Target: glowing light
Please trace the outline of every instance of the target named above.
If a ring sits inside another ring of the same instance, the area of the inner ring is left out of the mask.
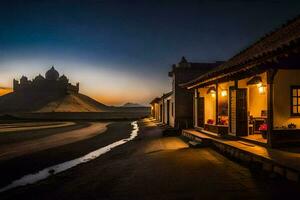
[[[227,96],[227,89],[226,91],[225,89],[221,91],[221,96],[223,97]]]
[[[212,97],[215,97],[216,95],[216,91],[215,90],[211,90],[210,92]]]
[[[264,94],[265,92],[265,87],[264,86],[260,86],[258,89],[260,94]]]
[[[256,84],[258,88],[262,87],[262,82],[260,82]]]

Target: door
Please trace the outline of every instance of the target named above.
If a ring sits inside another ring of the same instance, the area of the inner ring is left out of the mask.
[[[161,103],[160,108],[160,121],[163,122],[163,108]]]
[[[247,105],[247,89],[238,89],[230,88],[230,95],[229,97],[230,101],[229,106],[230,104],[229,113],[229,122],[230,120],[229,127],[229,134],[236,136],[246,136],[248,133],[248,126]]]
[[[229,88],[229,133],[230,135],[234,135],[235,137],[236,133],[236,89],[232,88]]]
[[[198,97],[197,100],[197,126],[199,127],[203,127],[204,129],[204,119],[205,121],[204,116],[205,112],[204,107],[204,97]]]
[[[167,122],[166,122],[168,126],[170,123],[170,100],[167,100],[167,114],[166,112],[167,118]]]
[[[247,136],[248,134],[248,123],[247,104],[247,89],[238,89],[236,92],[236,109],[237,107],[236,114],[236,127],[237,135],[240,136]]]

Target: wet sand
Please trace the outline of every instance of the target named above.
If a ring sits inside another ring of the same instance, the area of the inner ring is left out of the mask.
[[[187,147],[186,143],[181,138],[175,137],[162,137],[160,129],[155,126],[151,121],[147,121],[139,122],[140,128],[139,136],[134,140],[114,149],[91,162],[83,164],[62,173],[53,176],[46,180],[30,186],[19,188],[2,194],[2,199],[114,199],[231,199],[281,199],[300,195],[299,184],[276,178],[270,179],[267,175],[255,172],[237,163],[232,161],[211,149],[207,148],[192,149]]]
[[[78,129],[70,131],[63,132],[59,134],[51,135],[50,136],[27,141],[21,141],[16,143],[10,144],[5,144],[0,146],[0,160],[6,160],[24,155],[32,154],[33,153],[51,148],[53,148],[64,145],[72,143],[92,137],[105,131],[106,127],[109,123],[99,122],[100,123],[92,123],[87,127]]]
[[[91,123],[85,122],[77,122],[72,125],[60,127],[57,127],[53,128],[53,127],[45,129],[41,129],[27,130],[17,131],[6,133],[0,133],[0,146],[5,145],[21,142],[38,139],[50,136],[57,134],[60,134],[65,132],[79,129],[87,127]]]
[[[61,127],[70,126],[75,124],[75,122],[58,122],[46,123],[41,122],[39,123],[23,123],[5,124],[0,124],[0,133],[6,133],[20,131],[24,131],[29,130],[29,131],[33,130],[37,130],[53,128],[57,128]]]
[[[99,148],[107,145],[117,140],[127,138],[130,134],[131,128],[130,122],[126,121],[121,122],[112,122],[107,126],[107,130],[103,132],[102,127],[108,123],[101,123],[100,130],[97,125],[96,130],[92,131],[92,137],[83,137],[79,135],[81,134],[84,136],[84,132],[76,129],[76,137],[73,138],[72,134],[67,137],[63,137],[66,139],[66,143],[62,145],[43,150],[43,144],[40,148],[36,142],[38,151],[27,152],[27,153],[10,159],[0,160],[0,187],[7,185],[12,181],[21,177],[27,174],[33,173],[50,166],[80,157],[86,154]],[[65,133],[63,133],[53,135],[58,137],[62,139],[60,135],[62,135]],[[69,140],[78,139],[78,137],[81,139],[71,143]],[[45,141],[50,137],[51,139],[52,136],[41,138]],[[40,139],[30,141],[26,141],[30,143],[35,141],[39,141]],[[49,144],[53,144],[52,140]]]

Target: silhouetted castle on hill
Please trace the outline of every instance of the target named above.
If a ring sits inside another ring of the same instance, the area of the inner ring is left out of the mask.
[[[13,82],[13,88],[14,92],[21,91],[41,92],[48,93],[54,93],[52,92],[64,94],[77,93],[79,92],[79,83],[76,84],[76,86],[71,84],[68,79],[65,75],[59,76],[59,74],[56,69],[52,66],[46,73],[44,78],[41,74],[37,76],[32,80],[28,80],[27,76],[22,76],[20,80],[20,81],[14,79]]]

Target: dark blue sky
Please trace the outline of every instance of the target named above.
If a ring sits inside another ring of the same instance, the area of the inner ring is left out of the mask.
[[[141,103],[145,103],[155,96],[170,89],[167,74],[171,64],[177,62],[183,55],[192,61],[204,62],[228,59],[264,35],[282,24],[300,14],[300,1],[261,1],[257,0],[191,1],[186,0],[178,1],[156,1],[152,0],[146,1],[115,1],[111,0],[59,1],[28,0],[24,1],[8,0],[0,2],[0,70],[4,72],[0,78],[0,86],[8,86],[13,76],[21,76],[23,72],[30,76],[43,72],[50,65],[55,64],[60,71],[67,73],[72,78],[83,83],[83,91],[98,99],[110,104],[119,104],[125,101],[137,101]],[[109,74],[114,83],[120,81],[120,87],[116,84],[112,84],[111,93],[104,90],[104,86],[109,87],[106,83]],[[97,81],[99,88],[95,88],[95,81]],[[10,80],[4,80],[4,74]],[[89,82],[90,76],[94,78]],[[123,92],[128,89],[128,94]],[[108,100],[110,95],[113,100]],[[121,87],[127,84],[128,87]]]

